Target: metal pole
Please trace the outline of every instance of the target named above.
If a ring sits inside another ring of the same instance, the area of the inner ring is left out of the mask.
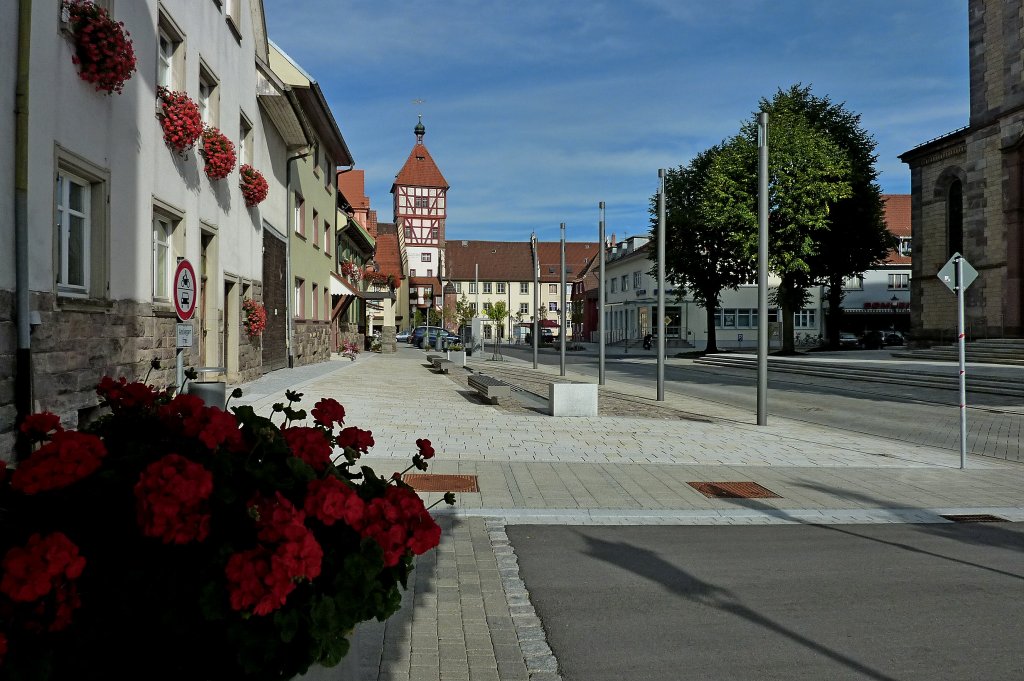
[[[539,309],[540,305],[539,292],[539,278],[540,270],[538,246],[535,232],[531,234],[531,243],[533,251],[534,261],[534,290],[533,301],[534,315],[532,327],[533,355],[533,369],[537,370],[538,366],[539,326]]]
[[[963,256],[956,258],[956,278],[957,300],[959,371],[959,397],[960,447],[960,469],[964,469],[966,465],[967,433],[966,410],[966,373],[965,350],[964,290],[963,281]]]
[[[767,230],[768,210],[768,114],[763,112],[759,114],[758,127],[758,325],[757,366],[757,394],[756,421],[759,426],[767,425],[767,359],[769,342],[768,333],[768,238]]]
[[[560,226],[560,291],[559,298],[560,320],[561,325],[560,330],[560,376],[566,376],[566,323],[567,319],[566,300],[566,256],[565,252],[566,240],[565,241],[566,227],[564,221]]]
[[[665,169],[659,169],[658,210],[657,257],[657,283],[658,287],[657,306],[657,321],[658,325],[657,346],[657,401],[665,401],[665,351],[667,328],[665,321],[665,290],[666,286],[665,265],[665,235],[666,225],[665,202]]]
[[[475,263],[474,285],[476,293],[475,300],[475,309],[473,317],[475,318],[479,316],[481,311],[479,298],[480,296],[479,273],[478,269],[479,269],[478,263]],[[472,337],[473,351],[476,351],[476,338]],[[481,339],[480,349],[481,355],[484,351],[483,344]],[[471,321],[471,335],[473,326]]]
[[[605,266],[606,246],[605,223],[605,202],[601,201],[599,205],[600,218],[599,223],[599,278],[598,301],[598,333],[599,355],[599,385],[605,385],[605,336],[606,330],[605,313]]]

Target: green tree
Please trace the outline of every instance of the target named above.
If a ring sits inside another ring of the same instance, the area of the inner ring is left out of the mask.
[[[849,111],[844,104],[833,103],[828,96],[819,97],[811,93],[811,88],[795,84],[785,91],[779,90],[769,105],[778,111],[784,110],[803,115],[813,127],[822,132],[846,155],[850,165],[850,195],[837,201],[830,207],[826,229],[816,233],[817,251],[808,261],[818,283],[827,287],[828,313],[828,334],[830,346],[837,350],[842,322],[843,281],[849,277],[858,276],[884,261],[898,243],[885,224],[881,189],[877,183],[876,140],[862,127],[860,115]],[[763,99],[762,106],[769,106]]]
[[[456,308],[456,320],[461,327],[470,326],[473,318],[473,310],[470,302],[464,293],[461,298],[457,301]]]
[[[689,293],[697,304],[705,310],[708,332],[706,352],[717,352],[717,339],[714,319],[723,289],[734,289],[751,278],[754,264],[745,249],[745,234],[750,228],[744,221],[724,221],[716,218],[718,207],[706,199],[709,189],[709,170],[722,150],[720,145],[698,153],[688,165],[666,171],[665,184],[666,241],[666,277],[679,288],[679,298]],[[657,238],[657,194],[652,199],[652,240]],[[649,257],[656,262],[658,253],[652,248]]]
[[[818,280],[810,264],[817,254],[822,233],[829,228],[829,207],[851,195],[849,160],[840,148],[803,115],[784,106],[773,109],[772,103],[765,103],[769,116],[769,208],[768,213],[769,269],[781,279],[774,297],[781,309],[783,328],[783,352],[794,352],[793,334],[794,314],[807,301],[808,288]],[[755,263],[758,251],[757,222],[757,177],[758,153],[756,115],[742,126],[740,133],[725,143],[710,165],[704,214],[726,228],[744,227],[736,230],[749,260]],[[768,320],[758,320],[763,328]]]
[[[486,311],[488,318],[494,322],[496,328],[494,336],[494,353],[493,358],[496,359],[500,356],[499,341],[499,337],[502,331],[504,322],[508,316],[509,312],[505,302],[499,300],[491,305]]]

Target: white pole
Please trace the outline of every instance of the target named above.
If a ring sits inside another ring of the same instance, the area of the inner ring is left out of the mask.
[[[601,201],[599,205],[600,216],[599,225],[599,279],[598,302],[598,331],[599,353],[599,385],[605,385],[605,335],[606,331],[605,308],[605,253],[606,249],[605,232],[605,202]]]
[[[966,373],[965,350],[964,294],[963,277],[963,257],[959,255],[956,259],[956,277],[958,332],[959,376],[960,465],[960,469],[964,469],[966,465],[967,433],[966,410]]]
[[[657,278],[658,282],[657,311],[658,334],[657,339],[657,401],[665,401],[665,352],[667,329],[665,322],[665,292],[666,284],[665,265],[666,249],[665,236],[666,224],[665,201],[665,169],[659,169],[657,251]]]
[[[566,344],[567,324],[568,316],[566,308],[566,255],[565,251],[566,245],[566,227],[565,223],[560,223],[560,292],[559,297],[560,319],[560,376],[566,376]]]
[[[539,318],[540,320],[539,311],[540,306],[539,287],[540,268],[539,259],[539,248],[535,233],[531,233],[531,244],[533,252],[534,262],[534,290],[533,301],[534,315],[532,327],[533,355],[533,369],[537,370],[538,366],[539,333],[540,329]]]

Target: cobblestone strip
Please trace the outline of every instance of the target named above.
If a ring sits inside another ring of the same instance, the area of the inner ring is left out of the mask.
[[[484,522],[496,560],[503,590],[530,681],[561,681],[557,661],[547,642],[544,629],[531,601],[525,584],[520,576],[518,561],[505,530],[504,518],[487,518]],[[508,677],[501,676],[502,681]]]

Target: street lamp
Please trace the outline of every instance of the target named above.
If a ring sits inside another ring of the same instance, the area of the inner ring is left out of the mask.
[[[895,332],[896,319],[898,306],[899,302],[899,298],[894,294],[890,301],[893,314],[892,325],[892,330]]]

